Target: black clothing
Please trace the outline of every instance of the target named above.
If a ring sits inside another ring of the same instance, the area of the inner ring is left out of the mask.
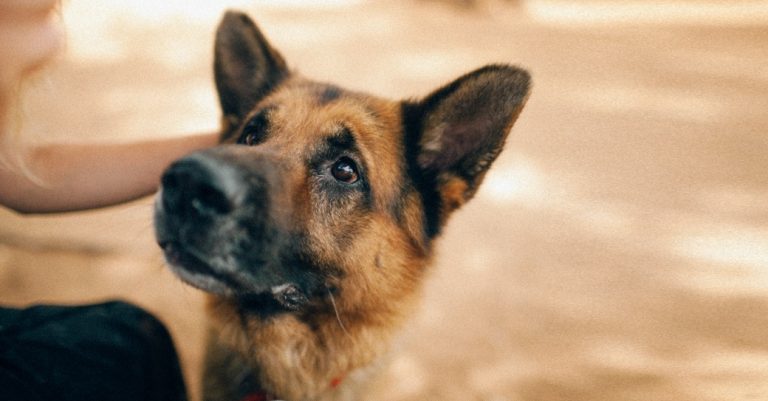
[[[115,301],[106,303],[82,306],[35,306],[24,309],[0,308],[0,400],[12,401],[186,401],[186,392],[178,360],[170,335],[162,324],[148,312],[127,303]]]

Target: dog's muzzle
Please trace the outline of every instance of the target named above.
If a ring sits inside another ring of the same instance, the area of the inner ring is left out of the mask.
[[[188,156],[172,164],[162,176],[161,185],[155,204],[155,227],[157,240],[172,270],[183,280],[201,289],[223,295],[269,292],[273,286],[285,284],[279,259],[281,240],[279,218],[271,207],[273,201],[270,196],[277,184],[278,165],[267,158],[244,154],[235,146],[222,146]]]

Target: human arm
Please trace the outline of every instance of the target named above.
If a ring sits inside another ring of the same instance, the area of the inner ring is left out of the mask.
[[[63,36],[56,11],[60,0],[0,0],[0,204],[22,213],[40,213],[79,210],[107,206],[131,200],[150,193],[156,189],[163,169],[173,160],[193,151],[217,143],[217,134],[210,134],[170,139],[145,141],[128,144],[77,144],[47,145],[29,148],[24,161],[31,174],[23,174],[14,153],[22,152],[18,139],[20,132],[9,124],[13,101],[18,95],[18,87],[24,78],[38,69],[55,55],[63,40]]]
[[[157,190],[162,172],[173,161],[196,150],[215,145],[219,136],[214,133],[167,139],[115,144],[84,143],[80,144],[51,144],[31,148],[27,162],[31,175],[7,169],[0,168],[0,204],[21,213],[49,213],[82,210],[103,207],[122,203],[148,195]]]
[[[13,91],[22,77],[31,73],[46,63],[57,51],[61,47],[63,40],[63,34],[55,10],[60,0],[2,0],[0,4],[0,102],[4,101],[4,97]]]

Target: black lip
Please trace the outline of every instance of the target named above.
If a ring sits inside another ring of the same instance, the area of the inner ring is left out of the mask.
[[[234,291],[243,291],[242,285],[241,285],[228,276],[217,272],[210,265],[191,253],[185,250],[182,245],[176,242],[163,242],[160,245],[164,252],[167,261],[171,265],[191,273],[196,273],[205,275],[213,278],[224,284]],[[181,277],[183,281],[185,281],[189,284],[196,287],[211,292],[201,287],[197,284]]]
[[[235,281],[232,277],[218,272],[211,266],[199,257],[184,248],[183,244],[175,241],[163,241],[158,244],[163,250],[166,260],[178,277],[187,284],[209,293],[232,297],[243,311],[258,314],[264,318],[275,314],[300,311],[310,302],[308,293],[294,285],[287,287],[285,292],[273,293],[268,290],[256,292]],[[213,290],[180,274],[179,269],[190,273],[201,274],[213,278],[233,291],[226,294]]]
[[[177,242],[166,242],[160,244],[160,245],[164,252],[166,259],[170,264],[181,267],[190,272],[199,273],[213,276],[218,278],[218,274],[206,263],[197,257],[186,251]]]

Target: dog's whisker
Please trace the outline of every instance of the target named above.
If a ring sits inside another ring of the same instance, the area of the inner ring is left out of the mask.
[[[524,70],[507,64],[492,64],[469,72],[420,99],[390,100],[293,75],[283,58],[246,14],[229,10],[215,32],[214,70],[223,119],[221,146],[196,152],[168,165],[154,203],[155,236],[171,272],[187,283],[209,293],[211,320],[202,399],[320,400],[367,399],[360,391],[393,347],[388,341],[400,328],[413,308],[426,266],[433,260],[433,244],[452,212],[470,200],[502,147],[528,96],[530,75]]]
[[[335,299],[332,292],[328,286],[326,284],[326,289],[328,293],[335,315],[340,327],[345,334],[347,336],[351,338],[351,336],[344,325],[340,317],[340,314],[336,304]]]

